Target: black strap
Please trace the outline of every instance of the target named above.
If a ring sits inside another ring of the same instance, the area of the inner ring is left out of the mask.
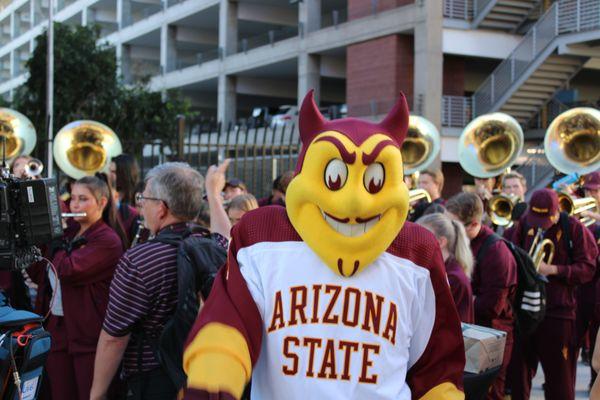
[[[484,242],[478,251],[476,258],[477,263],[479,263],[482,261],[481,259],[489,247],[495,243],[499,240],[503,240],[500,236],[496,234],[492,234],[486,238]]]
[[[570,229],[569,216],[565,212],[561,212],[559,221],[561,225],[562,232],[562,236],[566,246],[567,250],[568,260],[568,264],[571,264],[573,260],[573,244],[572,240],[570,236]]]

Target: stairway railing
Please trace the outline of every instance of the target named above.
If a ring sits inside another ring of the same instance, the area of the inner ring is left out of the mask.
[[[596,29],[600,29],[600,2],[596,0],[560,0],[552,5],[530,30],[513,51],[480,86],[473,95],[473,110],[475,117],[490,111],[499,99],[503,97],[517,80],[521,79],[524,73],[531,65],[559,35]]]

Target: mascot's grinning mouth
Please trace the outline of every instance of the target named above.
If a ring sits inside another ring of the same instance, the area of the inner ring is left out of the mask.
[[[332,216],[324,211],[321,211],[325,220],[329,225],[331,227],[339,233],[345,236],[352,237],[357,237],[366,233],[379,222],[381,218],[381,214],[367,219],[356,218],[358,223],[354,224],[348,224],[349,218],[347,218],[342,220]]]

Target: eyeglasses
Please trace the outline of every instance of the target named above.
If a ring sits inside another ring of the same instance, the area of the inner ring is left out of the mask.
[[[136,193],[135,197],[135,201],[138,203],[143,204],[146,200],[159,201],[164,203],[167,208],[168,208],[168,205],[165,200],[159,199],[160,198],[147,197],[142,194],[143,193]]]

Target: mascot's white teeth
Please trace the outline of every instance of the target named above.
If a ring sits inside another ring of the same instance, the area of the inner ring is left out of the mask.
[[[326,222],[335,230],[339,233],[345,236],[352,237],[357,237],[362,235],[370,230],[381,218],[381,214],[367,222],[363,223],[359,223],[353,224],[340,222],[332,218],[322,211],[322,214]]]

